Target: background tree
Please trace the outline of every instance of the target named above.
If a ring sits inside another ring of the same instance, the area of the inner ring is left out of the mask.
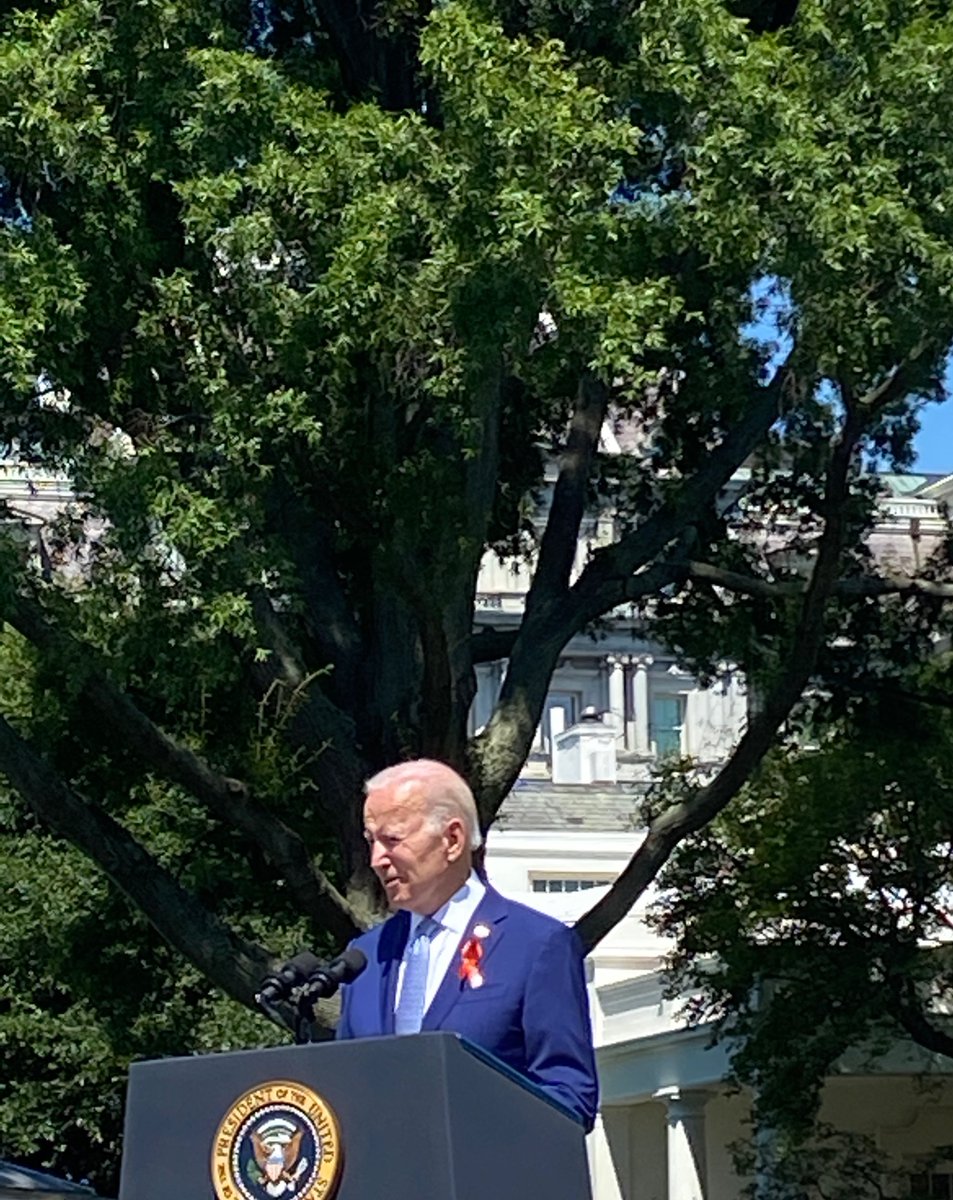
[[[6,1067],[0,1080],[0,1139],[5,1157],[94,1181],[101,1195],[117,1195],[124,1097],[129,1064],[133,1060],[278,1041],[278,1031],[218,991],[164,941],[142,915],[87,856],[49,833],[8,789],[0,795],[0,874],[4,880],[0,948],[0,1056]],[[274,882],[257,874],[239,845],[226,839],[171,789],[145,783],[132,796],[128,815],[140,836],[150,836],[162,863],[175,862],[181,878],[198,896],[214,901],[247,933],[293,949],[307,938],[304,919],[288,920],[287,907],[275,901]],[[22,640],[8,633],[0,641],[0,698],[5,713],[23,725],[31,723],[36,660]]]
[[[672,987],[695,989],[689,1008],[694,1019],[715,1020],[720,1031],[733,1039],[732,1066],[739,1080],[754,1088],[756,1116],[794,1143],[812,1132],[824,1077],[845,1050],[865,1047],[873,1058],[901,1036],[936,1054],[953,1057],[953,1041],[946,1018],[953,981],[951,885],[953,881],[953,715],[950,711],[950,656],[909,687],[872,692],[823,733],[813,750],[790,746],[772,753],[738,799],[687,848],[678,850],[662,875],[656,925],[678,941],[672,964]]]
[[[629,870],[579,928],[588,946],[604,935],[681,841],[722,811],[769,749],[829,647],[879,623],[878,593],[901,593],[910,604],[884,608],[915,649],[948,590],[939,569],[917,580],[886,578],[854,551],[871,519],[873,495],[856,477],[866,454],[904,455],[918,403],[943,396],[940,372],[953,336],[950,14],[939,0],[725,4],[719,0],[516,4],[458,0],[436,6],[381,0],[210,6],[194,0],[46,0],[5,8],[0,29],[0,159],[5,219],[0,234],[0,417],[21,455],[72,476],[80,499],[33,559],[12,541],[4,557],[3,613],[29,666],[30,699],[0,718],[0,765],[21,799],[6,817],[16,839],[37,820],[88,856],[202,978],[241,1003],[302,924],[318,947],[341,944],[376,908],[360,835],[360,782],[371,770],[409,754],[437,755],[467,772],[488,825],[522,768],[560,651],[573,636],[621,608],[697,665],[730,652],[759,690],[759,709],[725,769],[660,807]],[[487,549],[530,556],[535,572],[518,631],[473,631],[477,572]],[[777,572],[760,543],[734,537],[723,488],[743,463],[753,472],[741,504],[749,519],[803,553],[805,576]],[[506,680],[486,729],[466,738],[476,663],[505,658]],[[582,514],[595,501],[614,512],[619,536],[572,575]],[[610,415],[641,427],[641,450],[623,458],[603,455],[598,435]],[[545,491],[549,517],[537,542],[526,515]],[[751,332],[766,309],[778,333],[773,348]]]
[[[849,1200],[852,1196],[869,1200],[882,1200],[904,1194],[919,1200],[926,1200],[929,1194],[928,1170],[943,1163],[949,1156],[949,1147],[941,1147],[936,1155],[918,1165],[923,1173],[910,1179],[910,1163],[890,1154],[873,1139],[859,1134],[846,1134],[822,1123],[807,1140],[779,1137],[751,1139],[734,1146],[735,1168],[738,1174],[749,1179],[743,1193],[753,1200],[758,1196],[768,1200]]]

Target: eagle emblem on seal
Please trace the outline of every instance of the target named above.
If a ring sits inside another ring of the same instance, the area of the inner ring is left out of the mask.
[[[293,1080],[272,1080],[256,1085],[237,1098],[220,1123],[211,1148],[211,1179],[217,1200],[331,1200],[338,1184],[343,1160],[339,1129],[334,1112],[312,1089]]]
[[[260,1173],[258,1183],[269,1196],[278,1198],[288,1194],[293,1195],[300,1178],[308,1169],[309,1159],[300,1152],[305,1130],[298,1128],[286,1142],[274,1140],[269,1143],[257,1130],[251,1130],[249,1134],[253,1148],[255,1162]]]

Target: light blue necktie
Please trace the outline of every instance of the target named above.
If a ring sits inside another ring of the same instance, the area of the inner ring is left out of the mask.
[[[443,927],[430,917],[424,917],[419,923],[405,955],[403,976],[399,998],[395,1012],[395,1033],[399,1035],[416,1033],[420,1031],[424,1013],[431,944],[431,939]]]

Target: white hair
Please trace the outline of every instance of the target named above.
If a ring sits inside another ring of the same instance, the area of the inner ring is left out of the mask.
[[[471,851],[478,849],[483,841],[476,804],[471,790],[465,780],[448,765],[436,760],[420,759],[405,762],[384,769],[367,780],[365,786],[365,794],[386,787],[393,787],[395,799],[402,800],[419,793],[424,799],[429,823],[436,829],[442,830],[447,821],[457,818],[462,821],[468,832],[468,846]]]

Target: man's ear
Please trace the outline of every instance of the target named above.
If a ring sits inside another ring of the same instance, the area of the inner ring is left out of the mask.
[[[447,841],[447,858],[449,862],[457,862],[466,849],[468,841],[466,828],[463,821],[458,818],[453,818],[445,825],[445,837]]]

